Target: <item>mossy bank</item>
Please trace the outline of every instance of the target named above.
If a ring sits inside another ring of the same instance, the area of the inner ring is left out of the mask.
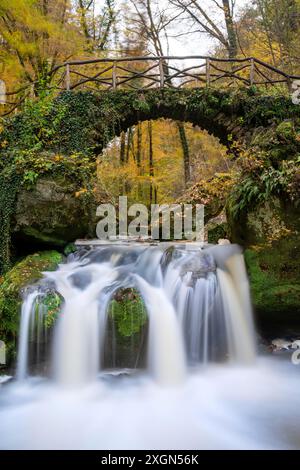
[[[7,365],[10,365],[16,356],[16,351],[22,300],[22,295],[27,286],[31,285],[43,277],[41,272],[55,270],[60,262],[63,260],[63,255],[56,251],[52,250],[31,255],[18,262],[15,266],[2,277],[0,283],[0,339],[5,342],[7,350]]]

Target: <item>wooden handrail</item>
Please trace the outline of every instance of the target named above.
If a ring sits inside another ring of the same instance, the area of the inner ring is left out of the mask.
[[[64,82],[66,91],[71,91],[88,83],[92,83],[99,88],[109,91],[113,91],[125,86],[130,89],[145,90],[152,87],[167,88],[179,88],[193,82],[198,87],[204,84],[209,87],[220,81],[230,87],[235,82],[242,82],[244,86],[261,85],[269,86],[284,82],[290,90],[292,80],[300,80],[300,76],[288,74],[272,65],[254,57],[232,58],[224,58],[201,55],[173,56],[150,56],[111,57],[77,60],[69,60],[56,66],[49,73],[49,77],[53,78],[57,72],[62,70],[59,81],[53,84],[48,88],[61,90],[60,84]],[[32,82],[18,90],[7,92],[7,96],[19,95],[23,101],[23,93],[31,87],[35,87],[38,82]],[[95,66],[90,76],[87,67],[79,73],[80,66],[98,65],[98,64],[110,64],[96,73]],[[194,67],[190,64],[181,70],[179,65],[174,66],[169,65],[169,61],[188,61],[197,61]],[[133,66],[132,70],[121,65],[125,63],[142,64],[148,63],[147,68],[142,70]],[[148,72],[157,68],[157,74]],[[166,70],[174,71],[170,75]],[[203,74],[199,69],[204,68]],[[228,85],[228,78],[232,79]],[[121,70],[123,74],[118,74]],[[73,80],[76,75],[77,79]],[[81,76],[81,80],[77,78]]]
[[[67,64],[72,65],[86,65],[99,63],[128,62],[135,62],[156,61],[163,60],[167,61],[172,60],[208,60],[212,62],[229,63],[235,63],[252,62],[257,63],[270,70],[291,79],[300,79],[300,76],[290,75],[283,71],[275,67],[270,64],[254,57],[236,58],[221,58],[209,56],[197,55],[189,55],[187,56],[141,56],[131,57],[133,56],[126,57],[100,58],[79,60],[67,61],[59,65],[52,69],[51,73],[52,73],[63,67],[67,67]]]
[[[146,73],[150,70],[139,71],[129,70],[126,72],[133,75],[122,76],[122,80],[118,83],[118,76],[117,72],[118,68],[124,71],[124,67],[118,66],[119,64],[128,63],[139,63],[151,62],[155,64],[150,69],[157,67],[160,75],[160,89],[170,85],[176,88],[165,75],[164,64],[170,61],[184,61],[188,60],[203,61],[200,65],[206,68],[206,85],[209,86],[215,81],[224,78],[229,77],[242,82],[251,86],[262,82],[255,81],[255,74],[260,74],[260,76],[265,76],[266,83],[273,84],[279,83],[278,77],[267,77],[266,72],[269,71],[284,78],[288,86],[290,86],[291,80],[300,79],[300,76],[290,75],[283,71],[261,60],[254,57],[234,58],[222,58],[199,55],[189,55],[187,56],[158,56],[114,57],[77,60],[68,61],[58,66],[51,71],[52,75],[64,67],[67,72],[67,77],[69,77],[70,66],[76,67],[100,64],[112,64],[112,70],[111,85],[109,89],[115,90],[126,83],[137,78],[153,80],[153,86],[157,81],[150,75]],[[177,75],[181,78],[187,78],[192,76],[186,70],[192,70],[192,65],[187,69],[186,67],[180,72],[172,75],[174,79]],[[237,74],[248,67],[251,69],[248,78]],[[219,75],[212,81],[211,67],[220,72]],[[231,70],[223,70],[226,64],[231,64]],[[74,89],[67,80],[67,90]],[[234,69],[234,64],[246,64]],[[90,76],[90,82],[96,82],[95,77]],[[265,70],[265,74],[260,72],[259,67]],[[195,64],[195,69],[201,67],[199,65]],[[149,89],[149,82],[145,87]],[[81,83],[77,83],[76,87],[80,85]],[[81,82],[86,84],[85,80]],[[174,68],[170,65],[170,69]],[[77,73],[74,69],[73,73]]]

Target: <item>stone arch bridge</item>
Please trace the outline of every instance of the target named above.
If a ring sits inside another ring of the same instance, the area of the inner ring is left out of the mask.
[[[246,149],[250,153],[263,155],[267,164],[277,169],[284,159],[291,159],[300,154],[300,106],[293,103],[290,92],[293,83],[298,77],[291,76],[253,58],[233,60],[193,57],[184,60],[197,62],[184,68],[172,64],[182,58],[141,58],[116,60],[110,59],[67,63],[57,68],[55,85],[59,92],[54,100],[42,107],[39,111],[41,117],[37,120],[28,110],[17,114],[7,121],[5,131],[0,136],[1,153],[8,156],[12,150],[27,156],[26,170],[29,174],[40,172],[33,188],[19,194],[13,230],[14,239],[43,243],[50,246],[59,245],[85,235],[91,219],[90,214],[84,214],[81,199],[76,200],[73,195],[86,186],[86,175],[90,175],[83,162],[87,160],[94,162],[105,146],[115,137],[140,121],[163,118],[189,122],[209,131],[235,152]],[[72,161],[74,155],[80,156]]]
[[[274,118],[278,118],[280,103],[285,110],[279,118],[286,119],[291,114],[297,114],[296,106],[292,104],[291,93],[298,94],[297,87],[300,82],[300,76],[293,76],[253,57],[230,59],[194,55],[181,57],[167,56],[126,57],[69,61],[54,68],[49,74],[49,82],[58,94],[51,118],[55,119],[55,112],[63,116],[57,129],[57,135],[53,140],[53,144],[62,149],[73,151],[86,148],[93,149],[94,153],[99,153],[107,142],[116,135],[143,120],[163,118],[190,122],[203,128],[214,134],[225,144],[234,140],[248,140],[257,126],[269,126]],[[21,90],[22,101],[29,94],[34,94],[37,84],[33,83],[26,89]],[[18,97],[19,90],[6,93]],[[277,88],[276,98],[274,98],[274,88]]]

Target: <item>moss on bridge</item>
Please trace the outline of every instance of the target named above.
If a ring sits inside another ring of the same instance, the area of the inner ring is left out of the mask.
[[[92,156],[100,152],[111,139],[139,121],[162,118],[187,121],[206,129],[228,144],[232,138],[241,138],[259,126],[268,127],[277,122],[278,124],[287,119],[300,119],[300,106],[293,105],[289,96],[265,96],[255,92],[254,88],[236,91],[202,88],[200,89],[177,89],[150,90],[141,92],[123,90],[111,92],[63,92],[53,100],[49,97],[42,101],[29,106],[21,113],[5,123],[4,129],[0,136],[0,145],[4,151],[10,150],[47,150],[68,155],[77,152]],[[281,134],[286,134],[285,130],[281,129]]]

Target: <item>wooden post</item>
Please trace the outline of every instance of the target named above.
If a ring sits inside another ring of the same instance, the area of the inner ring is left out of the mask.
[[[66,67],[66,90],[69,91],[70,91],[71,82],[70,81],[70,66],[67,62]]]
[[[116,62],[114,62],[113,65],[112,80],[112,84],[113,90],[116,90],[117,86],[117,82],[116,67]]]
[[[250,60],[250,84],[251,86],[254,85],[254,77],[255,65],[254,60],[252,57]]]
[[[286,84],[288,88],[289,93],[291,94],[293,91],[292,83],[293,85],[293,83],[290,77],[286,77]]]
[[[206,84],[209,88],[210,84],[210,59],[208,58],[206,58]]]
[[[6,95],[6,84],[4,80],[0,80],[0,104],[5,105],[7,100]]]
[[[160,88],[163,88],[164,86],[164,75],[163,62],[161,58],[159,60],[159,65],[160,81]]]

